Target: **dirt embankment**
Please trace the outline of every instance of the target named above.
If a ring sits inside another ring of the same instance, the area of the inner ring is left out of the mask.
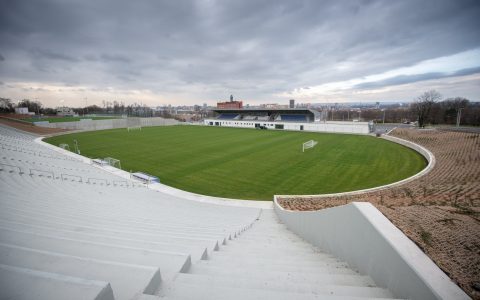
[[[53,128],[47,128],[43,127],[35,126],[24,121],[18,120],[20,121],[16,121],[6,118],[4,117],[6,116],[0,116],[0,124],[4,124],[12,127],[18,129],[31,133],[39,135],[46,135],[51,134],[68,131],[68,130]]]
[[[472,133],[431,130],[397,129],[390,134],[414,142],[427,148],[435,155],[436,165],[431,172],[417,180],[389,189],[360,195],[322,198],[308,198],[296,197],[279,199],[280,205],[289,210],[314,210],[341,205],[354,201],[365,201],[373,204],[424,251],[431,259],[474,299],[480,299],[480,292],[476,289],[480,284],[480,135]]]

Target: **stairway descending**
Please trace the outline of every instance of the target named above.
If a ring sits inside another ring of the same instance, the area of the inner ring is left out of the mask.
[[[391,299],[392,295],[388,290],[377,287],[370,277],[360,274],[345,263],[328,254],[322,252],[286,229],[284,225],[279,222],[273,210],[263,210],[262,214],[254,225],[216,252],[212,253],[208,260],[201,260],[193,263],[188,272],[180,273],[170,282],[163,284],[157,296],[143,295],[136,300],[171,299],[329,299]]]

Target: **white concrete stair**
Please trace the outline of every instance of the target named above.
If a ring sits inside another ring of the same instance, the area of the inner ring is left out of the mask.
[[[193,263],[188,272],[178,274],[171,283],[162,286],[158,295],[167,299],[320,299],[391,299],[392,295],[388,290],[376,286],[372,279],[353,270],[345,263],[325,253],[305,242],[287,230],[283,225],[279,223],[273,211],[265,210],[258,221],[240,237],[213,254],[210,259]],[[139,298],[144,300],[152,298]]]

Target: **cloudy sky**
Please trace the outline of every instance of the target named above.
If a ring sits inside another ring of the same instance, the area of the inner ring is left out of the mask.
[[[409,101],[426,90],[437,89],[444,97],[461,96],[480,101],[480,0],[440,0],[296,1],[194,0],[190,1],[46,0],[0,0],[0,96],[18,100],[25,98],[38,99],[48,106],[66,105],[79,106],[116,100],[128,103],[139,102],[149,105],[214,103],[231,95],[250,103],[285,103],[292,98],[300,102]]]

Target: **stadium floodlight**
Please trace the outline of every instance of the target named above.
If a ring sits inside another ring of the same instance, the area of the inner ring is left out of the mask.
[[[71,151],[70,150],[70,149],[68,144],[62,143],[63,144],[59,144],[59,147],[65,150]]]
[[[303,142],[302,148],[302,152],[303,152],[307,149],[312,148],[318,144],[318,142],[313,140],[310,140],[308,141],[304,143]]]
[[[104,158],[104,161],[108,163],[111,166],[116,168],[121,169],[121,165],[120,160],[119,160],[111,157],[108,157]]]

